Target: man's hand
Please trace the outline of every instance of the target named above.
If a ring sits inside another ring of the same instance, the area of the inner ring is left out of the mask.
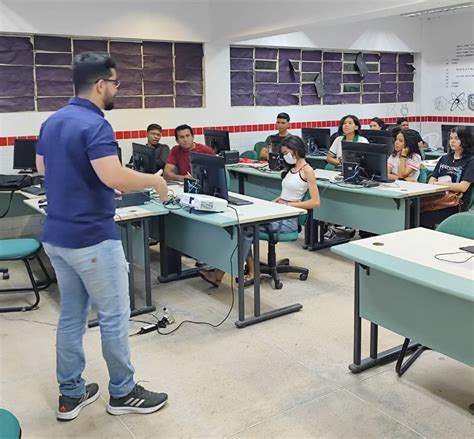
[[[154,178],[153,187],[158,194],[159,194],[160,200],[161,201],[167,201],[168,199],[168,191],[167,184],[163,177],[162,178],[163,170],[159,170],[158,172],[154,174]]]

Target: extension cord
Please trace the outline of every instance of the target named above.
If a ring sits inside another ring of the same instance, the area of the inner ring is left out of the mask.
[[[148,324],[150,325],[142,326],[139,332],[138,333],[139,335],[144,334],[155,331],[157,330],[158,324]]]

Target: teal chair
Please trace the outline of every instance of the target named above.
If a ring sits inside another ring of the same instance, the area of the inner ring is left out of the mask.
[[[262,148],[266,147],[266,143],[263,141],[259,141],[261,142],[256,142],[254,146],[254,151],[255,151],[257,155],[257,159],[261,159],[260,155]]]
[[[466,212],[455,214],[450,216],[441,222],[436,229],[437,231],[462,237],[474,240],[474,214]]]
[[[296,241],[303,226],[311,215],[308,213],[298,217],[298,230],[290,233],[274,232],[268,230],[259,232],[259,236],[260,240],[268,241],[268,249],[267,262],[266,264],[260,263],[260,273],[270,275],[273,281],[275,289],[281,289],[283,286],[279,276],[280,273],[299,273],[300,280],[304,281],[308,279],[309,270],[303,267],[291,266],[289,259],[286,258],[278,261],[276,259],[276,245],[280,242],[285,242]],[[308,199],[310,194],[306,194],[304,200]]]
[[[336,166],[335,166],[331,164],[327,163],[324,168],[325,170],[329,170],[334,171],[336,170]]]
[[[4,409],[0,409],[0,439],[21,439],[21,430],[19,422],[15,416],[10,412]]]
[[[420,173],[418,178],[418,182],[423,183],[428,183],[429,179],[430,172],[424,167],[420,168]]]
[[[242,158],[245,158],[255,160],[257,160],[257,155],[256,151],[252,150],[248,150],[240,154],[241,159]]]
[[[5,307],[0,308],[0,312],[8,312],[29,311],[37,308],[40,300],[39,291],[48,288],[51,284],[51,279],[39,255],[41,251],[42,247],[41,243],[35,239],[25,238],[19,239],[8,239],[0,240],[0,262],[13,261],[23,261],[27,270],[30,281],[32,286],[19,288],[6,288],[0,289],[0,294],[15,293],[23,293],[34,292],[35,300],[33,305],[18,306],[5,308]],[[44,280],[40,281],[36,280],[31,269],[30,261],[36,259],[44,275]],[[4,279],[8,279],[8,271],[2,275]]]

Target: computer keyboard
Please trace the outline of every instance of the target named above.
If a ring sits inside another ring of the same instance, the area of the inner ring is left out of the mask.
[[[37,186],[30,186],[28,187],[22,188],[22,191],[33,195],[44,195],[45,193],[45,189],[41,187]]]
[[[236,197],[232,196],[228,196],[228,203],[232,205],[238,205],[236,206],[243,205],[248,205],[253,204],[253,202]]]

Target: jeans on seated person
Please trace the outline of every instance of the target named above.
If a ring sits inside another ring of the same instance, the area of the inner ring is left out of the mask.
[[[96,309],[100,326],[103,357],[106,361],[109,373],[109,392],[112,397],[119,398],[129,394],[134,388],[134,369],[131,363],[128,337],[130,310],[128,283],[128,263],[125,258],[121,242],[117,240],[107,240],[93,246],[76,249],[57,247],[44,242],[45,250],[50,259],[55,271],[60,291],[60,314],[57,332],[57,378],[62,395],[74,398],[85,394],[85,383],[82,375],[85,365],[85,357],[83,347],[83,336],[86,329],[87,317],[91,303]]]
[[[298,230],[298,218],[288,218],[290,219],[285,219],[277,221],[274,221],[268,224],[261,227],[261,230],[265,232],[269,231],[276,233],[290,233],[294,232]]]

